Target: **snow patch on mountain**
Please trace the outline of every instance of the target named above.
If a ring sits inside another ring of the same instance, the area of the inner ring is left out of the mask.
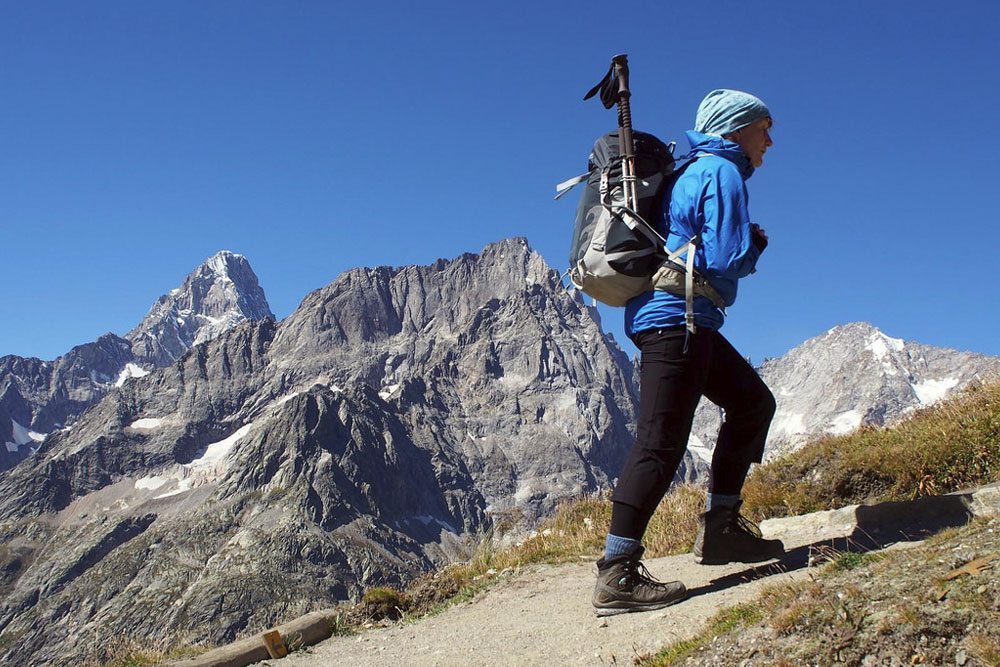
[[[793,436],[803,433],[805,430],[804,415],[800,413],[794,413],[790,414],[781,410],[777,410],[770,429],[772,433],[780,433]]]
[[[45,439],[46,434],[36,432],[31,430],[12,419],[11,421],[13,441],[8,441],[4,443],[8,452],[15,453],[19,451],[21,447],[35,443],[40,443]]]
[[[207,262],[208,266],[219,279],[231,282],[233,282],[228,271],[228,261],[232,259],[237,259],[241,260],[245,258],[241,255],[227,251],[222,251],[211,257]]]
[[[247,435],[253,428],[253,422],[242,427],[225,439],[209,445],[203,455],[187,464],[189,469],[206,468],[214,466],[228,455],[239,440]]]
[[[938,380],[928,379],[918,383],[912,383],[911,385],[917,397],[923,405],[930,405],[941,400],[953,389],[960,383],[958,378],[951,377]]]
[[[705,446],[703,442],[696,434],[692,433],[689,438],[688,445],[688,450],[694,455],[704,462],[710,464],[712,460],[713,450]]]
[[[833,435],[842,435],[853,432],[861,425],[863,416],[858,410],[852,409],[835,416],[828,427],[827,432]]]
[[[114,383],[116,387],[120,387],[124,385],[126,381],[132,378],[140,378],[147,375],[151,372],[144,369],[136,363],[128,362]]]
[[[876,330],[868,338],[865,345],[866,349],[871,351],[877,360],[883,360],[890,356],[890,349],[900,352],[905,349],[905,342],[900,339],[892,338]]]
[[[199,457],[186,464],[180,464],[162,472],[135,480],[134,485],[135,490],[145,490],[156,491],[166,487],[165,491],[155,496],[156,499],[174,496],[202,485],[215,482],[222,478],[230,466],[229,456],[238,442],[253,430],[255,424],[250,422],[222,440],[209,444]],[[150,422],[158,422],[161,420],[138,420]]]
[[[292,392],[277,399],[274,404],[275,406],[279,406],[284,404],[298,396],[303,392]]]

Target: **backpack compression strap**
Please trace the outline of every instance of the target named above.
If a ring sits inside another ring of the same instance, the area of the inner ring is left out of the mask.
[[[725,313],[724,305],[720,305],[721,299],[707,281],[694,271],[694,262],[699,236],[697,234],[673,252],[669,252],[666,260],[660,265],[670,270],[667,264],[680,264],[678,258],[686,252],[686,261],[684,265],[685,281],[685,320],[687,331],[693,335],[697,330],[694,319],[693,301],[695,294],[695,282],[697,278],[703,295],[708,297]],[[687,168],[701,157],[712,155],[706,152],[699,152],[674,168],[674,183]]]
[[[556,185],[556,190],[557,194],[553,199],[557,200],[569,192],[574,187],[580,183],[586,181],[589,176],[589,172],[588,172],[567,180]]]

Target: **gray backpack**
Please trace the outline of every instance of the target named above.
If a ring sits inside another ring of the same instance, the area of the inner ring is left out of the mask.
[[[618,132],[612,132],[598,138],[589,157],[587,173],[557,186],[557,199],[578,183],[587,182],[578,206],[569,259],[569,275],[573,284],[591,297],[611,306],[623,306],[631,298],[651,288],[651,277],[666,257],[663,251],[664,240],[650,222],[658,215],[664,186],[669,181],[675,165],[671,147],[649,134],[634,131],[637,211],[626,206]]]

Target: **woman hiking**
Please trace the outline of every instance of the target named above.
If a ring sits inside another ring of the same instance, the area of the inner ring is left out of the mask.
[[[703,395],[726,411],[711,463],[706,512],[701,517],[694,555],[698,563],[759,562],[785,553],[780,540],[763,540],[757,527],[739,513],[741,489],[752,462],[760,462],[775,406],[773,395],[751,366],[720,333],[726,313],[705,296],[694,297],[694,328],[685,326],[685,295],[654,289],[632,298],[625,307],[625,331],[641,351],[640,404],[635,440],[613,494],[612,519],[603,557],[599,561],[593,604],[598,616],[657,609],[683,600],[688,594],[682,582],[659,582],[641,565],[643,535],[654,511],[668,489],[686,449],[696,406]],[[769,240],[763,230],[749,221],[746,181],[763,164],[765,151],[771,147],[772,116],[762,100],[741,91],[721,89],[710,92],[698,107],[694,131],[687,132],[693,160],[685,166],[664,199],[658,224],[660,233],[667,233],[667,250],[676,250],[695,236],[699,237],[694,266],[729,307],[736,301],[738,281],[753,272]]]

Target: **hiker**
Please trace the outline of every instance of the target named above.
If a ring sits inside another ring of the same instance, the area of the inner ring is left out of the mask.
[[[612,496],[612,518],[592,603],[599,615],[658,609],[686,598],[687,592],[682,582],[660,582],[652,578],[640,561],[644,550],[641,541],[650,518],[666,492],[685,452],[696,407],[702,394],[726,411],[711,464],[706,511],[702,516],[694,553],[697,563],[758,562],[781,556],[785,549],[779,540],[763,540],[757,527],[739,513],[741,489],[752,462],[760,462],[775,404],[772,393],[749,364],[719,332],[726,313],[705,296],[694,298],[694,333],[685,326],[685,295],[654,289],[633,298],[626,304],[625,330],[641,352],[639,413],[635,441]],[[686,165],[663,200],[658,224],[661,234],[668,229],[667,250],[675,250],[697,234],[701,239],[693,264],[730,307],[736,301],[738,280],[752,273],[769,240],[763,229],[749,222],[745,181],[763,164],[765,151],[771,146],[771,113],[760,99],[740,91],[720,89],[709,92],[698,108],[694,131],[687,132],[694,160]]]

